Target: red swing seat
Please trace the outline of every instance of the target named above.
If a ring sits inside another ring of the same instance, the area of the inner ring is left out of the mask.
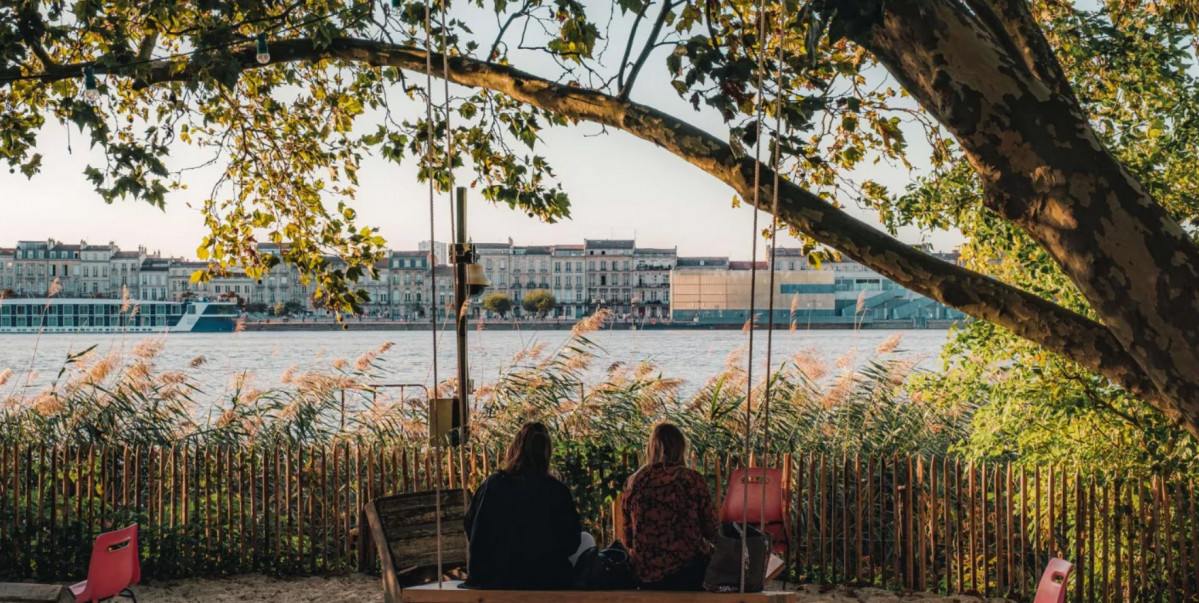
[[[1050,560],[1040,580],[1035,598],[1034,603],[1064,603],[1067,592],[1066,586],[1074,564],[1056,557]]]
[[[136,598],[129,587],[140,582],[140,564],[138,548],[138,525],[134,524],[123,529],[99,535],[94,544],[89,564],[87,580],[71,586],[70,590],[78,603],[94,602],[118,596],[127,596],[136,602]]]
[[[753,525],[760,525],[764,531],[770,535],[775,552],[781,552],[788,547],[791,522],[787,509],[789,493],[785,491],[782,470],[775,468],[753,467],[748,469],[742,468],[734,470],[730,475],[728,490],[721,506],[721,521],[739,523],[744,520]],[[766,503],[763,510],[763,499]]]

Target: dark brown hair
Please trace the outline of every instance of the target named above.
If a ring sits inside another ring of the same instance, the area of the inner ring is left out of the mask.
[[[552,448],[550,436],[547,427],[541,422],[530,422],[523,425],[508,447],[504,463],[503,470],[508,473],[524,473],[529,472],[541,474],[548,474]]]
[[[647,451],[647,465],[663,464],[669,466],[676,466],[684,464],[687,446],[687,442],[681,431],[671,423],[660,423],[654,429],[651,435]]]

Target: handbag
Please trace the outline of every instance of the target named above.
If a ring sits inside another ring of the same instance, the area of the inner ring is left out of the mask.
[[[614,590],[631,589],[634,585],[631,562],[629,552],[620,541],[615,541],[612,545],[602,550],[594,547],[582,552],[576,564],[576,573],[575,588],[579,590]]]
[[[741,524],[734,522],[723,522],[718,530],[715,540],[715,549],[704,576],[703,586],[706,591],[721,593],[740,592],[742,569],[745,573],[745,592],[761,592],[765,585],[767,564],[771,548],[771,540],[769,535],[751,525],[747,526],[744,551]]]

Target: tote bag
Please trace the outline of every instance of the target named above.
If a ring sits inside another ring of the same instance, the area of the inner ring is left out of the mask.
[[[723,522],[718,531],[715,541],[715,549],[704,577],[703,588],[710,592],[727,593],[740,591],[742,566],[745,568],[745,592],[759,592],[763,590],[766,578],[767,562],[770,554],[771,544],[769,535],[751,525],[747,526],[746,547],[743,551],[741,524],[734,522]]]

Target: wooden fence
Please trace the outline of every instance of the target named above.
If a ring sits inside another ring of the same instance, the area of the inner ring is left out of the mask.
[[[1071,601],[1199,601],[1199,531],[1193,482],[1153,476],[1085,475],[1077,468],[1051,466],[1028,469],[913,456],[836,458],[798,453],[770,460],[783,468],[792,496],[791,566],[795,580],[1031,599],[1042,568],[1055,555],[1077,563],[1070,585]],[[70,580],[85,575],[92,541],[99,532],[139,522],[144,576],[160,578],[251,572],[286,574],[374,570],[377,562],[360,509],[365,500],[389,493],[429,489],[439,477],[447,487],[462,484],[461,459],[468,487],[493,469],[495,454],[479,447],[435,461],[425,450],[345,445],[246,449],[189,445],[169,447],[0,447],[0,579]],[[605,542],[614,536],[617,514],[603,489],[574,485],[576,493],[605,499],[579,502],[590,511],[590,526]],[[735,459],[709,456],[692,461],[710,478],[718,500]],[[605,469],[610,483],[619,483],[636,464],[630,459]]]

